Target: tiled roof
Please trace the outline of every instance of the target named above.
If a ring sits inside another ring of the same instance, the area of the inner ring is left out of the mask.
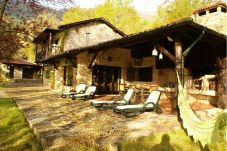
[[[35,63],[32,63],[24,60],[18,59],[5,60],[7,59],[0,61],[1,63],[8,64],[24,65],[31,66],[39,66]]]
[[[222,2],[217,2],[215,3],[211,3],[207,5],[206,5],[201,8],[194,10],[193,14],[194,12],[194,14],[199,12],[214,8],[219,7],[219,6],[225,8],[227,8],[227,4]]]
[[[85,24],[92,22],[102,22],[109,26],[111,28],[116,32],[122,36],[125,36],[125,33],[124,33],[113,25],[108,21],[102,17],[98,18],[95,18],[81,21],[72,23],[59,26],[58,29],[62,29],[71,27]]]

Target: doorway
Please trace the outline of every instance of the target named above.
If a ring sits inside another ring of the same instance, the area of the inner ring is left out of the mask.
[[[93,68],[92,77],[92,84],[96,86],[97,88],[97,93],[100,94],[115,94],[119,92],[119,88],[121,75],[121,68],[119,67],[103,66],[99,65],[95,65]]]
[[[22,78],[25,79],[23,78],[28,79],[33,79],[33,77],[34,69],[32,68],[28,68],[24,67],[23,69]]]
[[[9,67],[9,78],[14,78],[14,67],[15,66],[11,65]]]

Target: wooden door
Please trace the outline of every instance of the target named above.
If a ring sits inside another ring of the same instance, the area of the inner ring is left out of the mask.
[[[97,93],[102,94],[109,94],[118,93],[119,91],[119,85],[121,72],[121,68],[119,67],[103,66],[95,65],[93,68],[92,82],[97,88]]]

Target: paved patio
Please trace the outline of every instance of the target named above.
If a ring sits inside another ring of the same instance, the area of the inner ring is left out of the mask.
[[[45,148],[54,148],[59,145],[59,142],[63,142],[68,139],[73,140],[84,140],[89,139],[94,146],[102,144],[112,144],[117,143],[121,138],[132,139],[149,135],[152,133],[172,130],[180,128],[177,117],[173,115],[163,114],[159,114],[148,112],[142,114],[134,118],[127,118],[121,115],[113,113],[112,110],[99,111],[91,107],[89,101],[73,101],[70,99],[62,99],[59,92],[51,90],[46,87],[20,87],[16,88],[7,88],[4,93],[14,98],[15,101],[18,106],[23,112],[30,126]]]
[[[177,117],[166,112],[162,114],[157,114],[153,112],[147,112],[133,118],[127,118],[121,115],[113,113],[112,110],[99,111],[90,106],[90,101],[80,101],[78,100],[74,101],[70,99],[62,99],[59,92],[51,90],[47,87],[18,87],[16,88],[8,88],[1,94],[7,95],[14,98],[15,101],[18,106],[23,112],[30,126],[42,144],[44,148],[56,148],[68,141],[73,142],[81,142],[94,145],[94,146],[119,143],[118,142],[123,139],[134,139],[154,133],[158,132],[162,132],[179,129],[180,125],[177,120]]]

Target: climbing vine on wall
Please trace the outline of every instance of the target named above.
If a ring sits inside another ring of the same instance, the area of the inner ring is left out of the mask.
[[[54,88],[55,84],[55,70],[53,66],[46,66],[45,69],[46,73],[46,77],[44,78],[49,79],[48,83],[51,88]]]
[[[55,70],[53,69],[50,71],[50,75],[49,84],[51,88],[54,88],[55,84]]]
[[[60,49],[62,53],[64,49],[64,44],[65,38],[69,31],[70,30],[65,30],[61,32],[60,32],[57,37],[60,39]]]

